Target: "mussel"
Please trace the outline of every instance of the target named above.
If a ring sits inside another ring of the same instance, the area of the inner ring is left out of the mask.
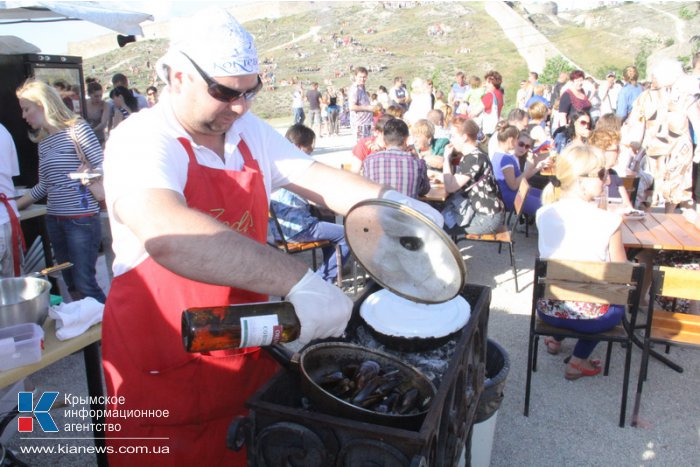
[[[386,414],[407,414],[416,413],[426,407],[430,398],[420,402],[420,393],[411,380],[404,377],[399,369],[391,365],[382,366],[374,360],[368,360],[358,363],[353,362],[344,364],[337,369],[328,372],[319,377],[316,382],[329,393],[355,406]]]

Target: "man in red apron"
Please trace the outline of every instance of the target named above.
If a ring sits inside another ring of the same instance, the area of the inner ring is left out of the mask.
[[[21,275],[21,252],[20,247],[24,247],[24,241],[18,217],[17,207],[14,201],[10,200],[14,198],[15,190],[12,177],[20,174],[16,148],[12,136],[4,126],[0,124],[0,202],[3,206],[0,206],[0,277],[9,277]]]
[[[398,195],[360,177],[314,162],[248,110],[253,96],[260,88],[256,51],[249,34],[224,9],[200,13],[176,31],[169,52],[157,63],[158,72],[168,85],[158,105],[130,116],[110,137],[105,156],[105,184],[115,251],[114,279],[106,305],[103,326],[103,360],[109,398],[107,426],[110,465],[245,465],[245,454],[226,450],[226,430],[235,416],[245,414],[244,401],[277,370],[277,365],[258,348],[202,354],[185,353],[180,333],[180,317],[184,308],[264,301],[268,295],[284,296],[293,304],[302,327],[300,342],[342,334],[353,305],[341,290],[311,272],[305,264],[266,245],[268,201],[271,190],[282,186],[343,214],[361,199]]]

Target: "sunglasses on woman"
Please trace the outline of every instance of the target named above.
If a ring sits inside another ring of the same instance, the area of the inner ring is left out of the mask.
[[[260,76],[257,76],[257,84],[253,88],[243,91],[237,90],[223,85],[217,82],[212,78],[185,53],[181,52],[192,64],[206,83],[208,92],[211,97],[222,102],[231,103],[242,97],[247,101],[251,101],[262,88],[262,82]]]
[[[590,121],[583,120],[579,120],[577,123],[582,126],[590,129],[591,123]]]
[[[521,141],[518,141],[518,146],[527,150],[528,150],[533,146],[530,144],[528,144]]]
[[[607,175],[607,170],[604,168],[600,168],[597,172],[593,172],[585,175],[581,175],[584,177],[591,178],[597,178],[601,180],[602,181],[604,181]]]

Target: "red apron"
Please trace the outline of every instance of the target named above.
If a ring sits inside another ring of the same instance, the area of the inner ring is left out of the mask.
[[[0,202],[4,204],[9,216],[11,225],[11,230],[12,234],[11,237],[13,260],[14,274],[15,278],[21,275],[21,262],[20,245],[23,252],[26,251],[26,246],[24,237],[21,229],[20,222],[5,193],[0,193]]]
[[[147,411],[168,410],[168,416],[149,416],[121,418],[108,417],[106,423],[121,424],[121,430],[108,432],[109,437],[165,437],[169,440],[107,440],[116,452],[108,457],[110,466],[132,465],[245,465],[245,452],[234,453],[226,448],[226,435],[229,424],[235,416],[247,413],[243,403],[279,369],[273,360],[258,348],[197,354],[185,353],[181,337],[181,312],[188,307],[215,306],[236,303],[267,301],[266,296],[242,290],[196,282],[170,272],[149,257],[135,268],[115,278],[106,303],[103,325],[103,360],[108,396],[123,396],[124,404],[109,403],[108,408],[113,410],[132,409]],[[242,171],[219,170],[199,165],[188,140],[179,137],[189,156],[188,175],[184,193],[188,206],[209,214],[243,234],[262,243],[266,241],[268,208],[262,173],[243,139],[238,146],[245,162]],[[150,445],[155,454],[116,454],[117,448]],[[169,454],[163,455],[166,445]]]

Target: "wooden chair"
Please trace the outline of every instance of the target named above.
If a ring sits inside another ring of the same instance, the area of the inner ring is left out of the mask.
[[[629,196],[631,202],[633,206],[636,206],[636,201],[638,189],[640,181],[640,177],[630,176],[624,176],[626,177],[621,177],[622,183]]]
[[[624,427],[629,380],[633,332],[638,310],[644,266],[627,263],[615,263],[545,260],[537,259],[535,265],[528,350],[524,411],[524,415],[528,417],[532,373],[536,371],[539,336],[553,336],[600,340],[608,342],[604,372],[608,376],[613,341],[625,343],[625,360],[619,426]],[[538,299],[550,299],[626,305],[627,311],[624,321],[611,330],[596,334],[585,334],[549,325],[539,318],[536,311]]]
[[[306,251],[310,251],[312,255],[312,270],[315,271],[318,269],[318,263],[316,253],[318,249],[334,245],[328,240],[323,240],[308,242],[291,242],[287,241],[275,212],[270,205],[269,212],[269,216],[273,221],[280,240],[270,244],[284,251],[289,254],[298,254]],[[340,287],[342,283],[342,264],[340,250],[336,245],[336,256],[338,268],[337,283]]]
[[[499,254],[501,253],[501,249],[504,244],[508,245],[512,270],[513,270],[516,293],[519,292],[518,278],[515,257],[513,235],[515,229],[517,225],[517,220],[511,229],[508,226],[507,220],[503,225],[499,226],[495,233],[483,234],[452,234],[453,242],[457,243],[461,240],[490,242],[499,244]],[[523,177],[514,201],[514,211],[516,214],[516,220],[521,215],[524,202],[530,188],[527,180]]]
[[[512,230],[513,233],[522,219],[525,226],[525,236],[529,238],[529,226],[530,216],[522,212],[522,206],[530,190],[530,183],[523,177],[519,186],[514,202],[513,209],[508,214],[506,225],[510,225],[511,219],[515,213],[515,223]]]
[[[660,309],[655,309],[655,300],[657,296],[661,296],[674,298],[673,308],[675,309],[677,299],[700,300],[700,271],[687,270],[669,267],[660,267],[654,271],[652,279],[651,294],[644,334],[643,352],[631,422],[632,426],[637,426],[643,384],[647,377],[649,357],[651,353],[651,343],[653,342],[694,347],[700,347],[700,316],[683,313],[664,311]]]

